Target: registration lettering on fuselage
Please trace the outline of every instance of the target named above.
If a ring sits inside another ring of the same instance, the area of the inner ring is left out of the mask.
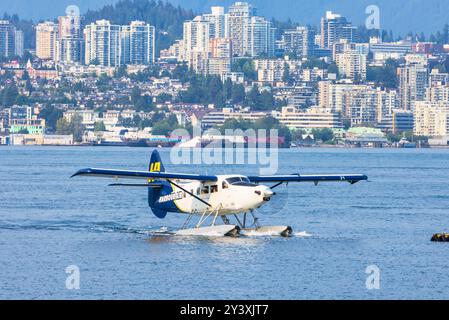
[[[185,193],[182,191],[178,191],[176,192],[172,192],[172,193],[168,195],[162,196],[159,198],[158,202],[161,203],[177,200],[179,200],[185,197]]]

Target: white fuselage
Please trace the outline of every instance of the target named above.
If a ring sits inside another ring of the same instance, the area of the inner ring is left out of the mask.
[[[235,214],[247,212],[258,208],[268,201],[274,193],[269,187],[250,183],[247,177],[239,175],[221,175],[216,182],[204,182],[197,181],[185,183],[178,181],[176,183],[186,190],[210,204],[209,206],[172,184],[173,192],[176,196],[174,202],[180,211],[187,213],[202,214],[205,212],[216,212],[220,215]]]

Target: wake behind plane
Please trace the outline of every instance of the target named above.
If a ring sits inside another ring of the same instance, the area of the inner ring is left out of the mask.
[[[151,157],[148,171],[138,171],[91,168],[81,169],[71,177],[79,176],[98,177],[129,180],[142,180],[142,183],[113,183],[109,186],[126,187],[142,187],[148,189],[148,204],[155,216],[161,219],[165,218],[168,212],[187,214],[186,221],[180,230],[176,232],[177,235],[234,236],[241,234],[290,236],[292,232],[291,226],[261,226],[255,214],[255,210],[261,207],[269,201],[277,194],[272,190],[284,183],[297,182],[311,182],[316,185],[320,182],[346,182],[352,184],[368,179],[366,175],[360,174],[332,174],[310,175],[295,174],[287,175],[246,176],[241,174],[221,175],[208,175],[177,173],[166,172],[158,151],[153,150]],[[200,217],[194,226],[190,225],[193,216]],[[218,223],[221,218],[222,224]]]

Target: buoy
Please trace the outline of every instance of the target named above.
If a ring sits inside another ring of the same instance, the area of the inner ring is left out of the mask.
[[[431,241],[436,242],[449,242],[449,234],[445,233],[437,233],[432,236]]]

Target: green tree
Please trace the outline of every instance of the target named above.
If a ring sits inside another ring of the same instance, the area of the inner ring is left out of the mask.
[[[234,84],[232,88],[232,91],[231,100],[233,104],[239,104],[244,102],[246,94],[245,93],[245,89],[243,85],[244,84]]]
[[[63,117],[63,113],[62,110],[56,108],[52,105],[51,105],[42,109],[39,114],[39,117],[45,119],[46,127],[52,131],[52,132],[56,131],[56,129],[57,121]]]
[[[401,139],[401,135],[397,134],[396,134],[389,132],[386,136],[387,140],[391,143],[395,143],[400,141]]]
[[[320,140],[324,142],[324,143],[328,143],[332,141],[334,138],[334,134],[332,129],[328,128],[324,128],[322,129],[313,129],[312,132],[316,140]]]
[[[173,98],[171,94],[166,93],[162,93],[158,95],[156,99],[158,103],[164,103],[172,100]]]
[[[224,83],[223,86],[223,95],[225,100],[227,101],[232,99],[232,94],[233,84],[231,80],[232,79],[227,78]]]
[[[98,121],[100,122],[95,122],[94,127],[94,131],[97,132],[102,132],[106,131],[106,128],[103,121]]]
[[[397,88],[397,68],[399,65],[397,61],[392,59],[388,59],[383,67],[367,67],[367,80],[375,82],[379,85],[389,88]]]
[[[82,142],[82,140],[85,129],[84,125],[82,123],[82,117],[78,115],[74,115],[71,120],[70,122],[66,121],[64,117],[58,120],[56,126],[56,130],[57,134],[68,135],[72,134],[73,136],[74,141],[78,142]]]
[[[282,77],[283,82],[287,83],[288,84],[292,84],[293,82],[293,77],[291,76],[289,64],[288,63],[284,63],[284,67],[283,78]]]
[[[256,109],[270,111],[268,110],[272,110],[274,106],[274,100],[273,95],[271,91],[263,90],[260,95],[258,101],[258,103]]]
[[[117,68],[117,69],[114,73],[114,77],[116,78],[120,78],[125,77],[129,74],[127,74],[127,69],[126,65],[122,65]]]
[[[339,74],[338,68],[336,64],[337,63],[332,63],[330,64],[329,64],[327,69],[328,71],[328,73]]]
[[[260,94],[258,87],[255,85],[253,85],[246,98],[246,102],[248,106],[252,109],[257,110],[258,108],[258,106]]]
[[[168,136],[170,133],[172,131],[179,127],[176,116],[172,114],[171,113],[168,117],[159,122],[155,123],[152,129],[152,134],[157,135],[161,135]]]
[[[223,135],[227,129],[231,129],[233,130],[240,129],[244,131],[253,128],[253,123],[247,120],[240,118],[238,119],[233,118],[225,120],[225,121],[222,125],[215,127],[220,130]]]
[[[8,106],[6,107],[12,106],[15,102],[18,96],[19,95],[18,90],[15,84],[10,84],[12,85],[7,85],[1,92],[1,102],[3,106]]]
[[[66,135],[72,134],[70,126],[70,123],[64,118],[59,118],[61,119],[57,120],[56,127],[56,132],[57,134]]]
[[[236,58],[232,64],[231,69],[234,72],[242,72],[247,80],[253,81],[257,79],[257,73],[255,69],[253,60],[249,58],[238,58],[237,60]]]

